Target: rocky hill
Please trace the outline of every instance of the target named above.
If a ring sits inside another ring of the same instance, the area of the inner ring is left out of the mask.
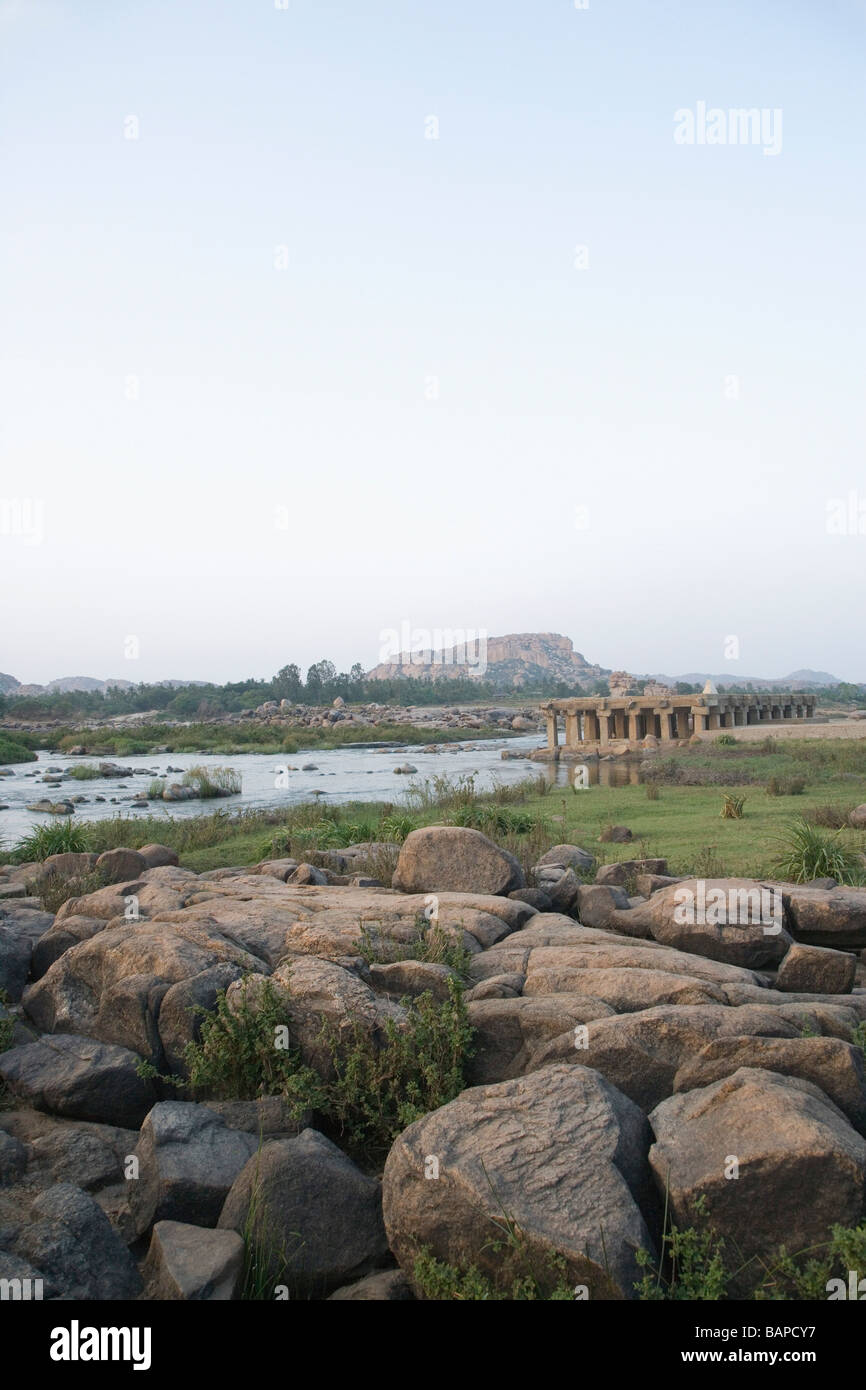
[[[522,687],[546,678],[565,681],[574,685],[584,685],[609,674],[605,668],[589,663],[581,653],[575,651],[570,638],[554,633],[524,633],[488,638],[486,646],[486,670],[482,673],[478,663],[473,664],[464,659],[468,654],[454,647],[434,652],[432,661],[419,662],[422,653],[402,652],[393,661],[382,663],[367,673],[367,679],[394,679],[404,677],[429,680],[477,675],[501,687]]]

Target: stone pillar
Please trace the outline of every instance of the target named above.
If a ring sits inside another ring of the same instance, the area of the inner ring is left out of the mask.
[[[609,744],[610,738],[610,732],[609,727],[610,715],[608,711],[598,711],[597,715],[599,726],[599,741],[601,746],[605,747]]]
[[[580,742],[580,737],[579,718],[577,712],[566,712],[565,717],[565,746],[569,748],[574,748],[578,746]]]
[[[548,749],[556,749],[558,746],[558,726],[557,715],[555,711],[548,711],[546,714],[547,736]]]
[[[640,737],[640,733],[638,725],[639,711],[635,709],[628,712],[628,737],[631,742],[637,742]]]
[[[716,711],[708,711],[700,709],[693,709],[694,733],[702,733],[707,731],[708,721],[715,717],[716,721],[715,725],[709,724],[710,728],[718,728],[718,715]]]
[[[711,730],[718,730],[720,726],[720,718],[718,708],[713,708],[708,711],[707,720],[707,727]]]
[[[687,708],[683,707],[677,707],[675,714],[675,720],[677,733],[677,737],[681,739],[688,739],[690,732],[688,724],[689,713]]]

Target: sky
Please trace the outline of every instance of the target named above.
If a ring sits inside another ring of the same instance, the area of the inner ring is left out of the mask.
[[[425,0],[0,0],[0,669],[30,683],[78,674],[136,680],[266,678],[287,662],[375,665],[387,629],[563,632],[590,661],[639,673],[700,671],[777,676],[804,666],[866,681],[862,618],[866,551],[863,70],[866,5],[849,0],[697,3],[693,0]],[[729,111],[764,113],[742,128]]]

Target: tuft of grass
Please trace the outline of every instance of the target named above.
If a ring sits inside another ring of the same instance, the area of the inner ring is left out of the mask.
[[[93,764],[74,764],[66,769],[66,776],[81,781],[101,779],[105,775],[100,771],[99,767]]]
[[[720,812],[720,816],[725,819],[742,819],[744,812],[745,797],[734,793],[725,793],[723,796],[723,804]]]
[[[714,740],[717,747],[732,747],[737,745],[737,740],[732,736],[727,734],[723,734]]]
[[[242,786],[241,775],[234,769],[226,767],[206,767],[198,765],[186,770],[181,779],[181,785],[193,788],[198,798],[207,799],[239,794]]]
[[[9,856],[12,863],[27,863],[33,861],[42,861],[52,855],[69,852],[81,853],[88,849],[87,832],[84,826],[70,819],[36,827],[31,833],[17,842]]]
[[[797,817],[787,828],[784,834],[777,838],[778,852],[771,869],[777,877],[796,883],[805,883],[820,877],[831,877],[842,883],[855,886],[863,884],[866,871],[861,855],[842,840],[840,831],[828,834],[813,826],[803,817]]]

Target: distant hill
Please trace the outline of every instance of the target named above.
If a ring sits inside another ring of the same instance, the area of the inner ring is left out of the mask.
[[[663,675],[655,675],[651,677],[661,683],[673,686],[678,682],[703,685],[708,679],[717,685],[722,683],[727,689],[754,686],[762,690],[775,688],[786,689],[798,689],[821,688],[841,684],[840,678],[829,673],[805,669],[801,669],[781,678],[773,678],[735,675],[730,672],[723,673],[691,672],[672,677]]]
[[[482,671],[478,663],[471,660],[473,654],[454,647],[432,652],[432,660],[423,662],[418,659],[422,653],[401,652],[391,661],[382,663],[367,673],[367,679],[381,680],[411,677],[427,680],[478,675],[490,683],[506,688],[518,688],[543,680],[561,680],[573,685],[583,686],[611,673],[606,669],[588,662],[581,653],[574,651],[572,640],[557,633],[511,634],[486,639],[486,669]]]
[[[135,688],[137,683],[119,678],[98,679],[85,676],[57,678],[45,685],[35,684],[22,684],[14,677],[0,673],[0,693],[17,697],[24,697],[77,692],[91,693],[95,692],[105,694],[111,689],[129,690]],[[174,689],[189,686],[206,686],[209,682],[193,680],[166,680],[152,683]]]

